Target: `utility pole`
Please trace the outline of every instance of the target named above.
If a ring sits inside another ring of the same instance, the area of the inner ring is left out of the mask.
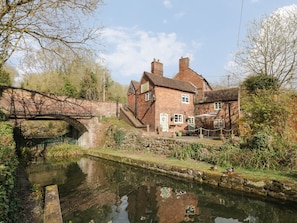
[[[231,112],[231,103],[229,100],[228,104],[228,108],[229,118],[229,123],[230,131],[232,129],[232,125]]]
[[[106,86],[106,70],[104,69],[103,73],[103,77],[102,92],[102,101],[105,102],[106,98],[106,94],[105,96],[106,92],[106,88],[105,90]]]
[[[135,118],[138,119],[138,89],[135,89]]]

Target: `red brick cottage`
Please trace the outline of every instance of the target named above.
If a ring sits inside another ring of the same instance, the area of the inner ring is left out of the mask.
[[[179,72],[172,78],[163,77],[163,64],[155,59],[151,64],[151,72],[144,72],[141,78],[140,82],[135,81],[131,81],[128,92],[127,107],[133,114],[135,118],[142,122],[143,124],[148,125],[151,131],[161,131],[165,132],[170,131],[174,132],[182,130],[197,128],[208,128],[213,129],[219,127],[232,127],[232,123],[236,121],[239,117],[239,104],[238,89],[228,89],[217,91],[213,91],[210,85],[204,78],[189,67],[189,58],[181,58],[179,61]],[[208,118],[206,123],[204,118]],[[226,125],[226,120],[229,121]]]
[[[128,107],[141,122],[149,126],[151,130],[157,130],[166,132],[169,131],[177,131],[186,129],[189,123],[194,123],[194,99],[196,92],[196,87],[190,82],[172,79],[163,76],[163,64],[155,60],[151,64],[151,73],[148,72],[144,72],[140,82],[131,81],[128,92]]]
[[[238,134],[238,121],[240,117],[240,93],[239,88],[226,88],[228,89],[215,90],[198,93],[195,102],[195,108],[196,126],[205,129],[213,131],[208,131],[208,134],[213,135],[218,135],[220,129],[224,129],[225,132],[221,133],[226,134],[227,132],[231,133],[230,130],[232,129],[234,133]]]

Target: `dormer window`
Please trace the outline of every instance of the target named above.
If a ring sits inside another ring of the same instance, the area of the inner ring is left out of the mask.
[[[222,102],[215,102],[214,105],[214,110],[221,110],[222,108]]]

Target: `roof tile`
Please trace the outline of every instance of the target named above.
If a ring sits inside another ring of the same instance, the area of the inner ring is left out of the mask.
[[[151,82],[156,86],[163,87],[167,88],[174,89],[186,92],[196,93],[196,87],[191,82],[187,82],[178,80],[176,80],[162,76],[146,72],[144,72],[144,76],[145,74]]]

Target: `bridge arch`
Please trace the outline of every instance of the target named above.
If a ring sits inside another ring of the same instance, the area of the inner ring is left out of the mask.
[[[36,115],[29,118],[26,120],[61,120],[66,122],[76,129],[76,130],[82,134],[85,132],[89,131],[88,130],[87,126],[80,121],[80,119],[72,118],[74,117],[58,114],[54,114],[50,115],[49,114],[45,115]]]
[[[67,96],[62,96],[19,88],[4,86],[0,86],[0,110],[10,119],[32,120],[50,117],[57,120],[64,120],[76,129],[79,133],[78,144],[86,148],[96,147],[96,135],[100,126],[98,120],[98,116],[102,116],[109,117],[118,115],[119,104],[114,102],[102,102],[71,98]]]
[[[73,135],[73,137],[76,137],[78,145],[83,146],[81,147],[88,148],[95,147],[97,143],[95,139],[96,139],[96,133],[99,127],[98,117],[95,117],[87,119],[77,119],[70,116],[63,115],[59,114],[60,115],[53,114],[55,115],[37,115],[33,117],[28,118],[27,120],[61,120],[66,122],[74,128],[78,134],[77,135]]]

